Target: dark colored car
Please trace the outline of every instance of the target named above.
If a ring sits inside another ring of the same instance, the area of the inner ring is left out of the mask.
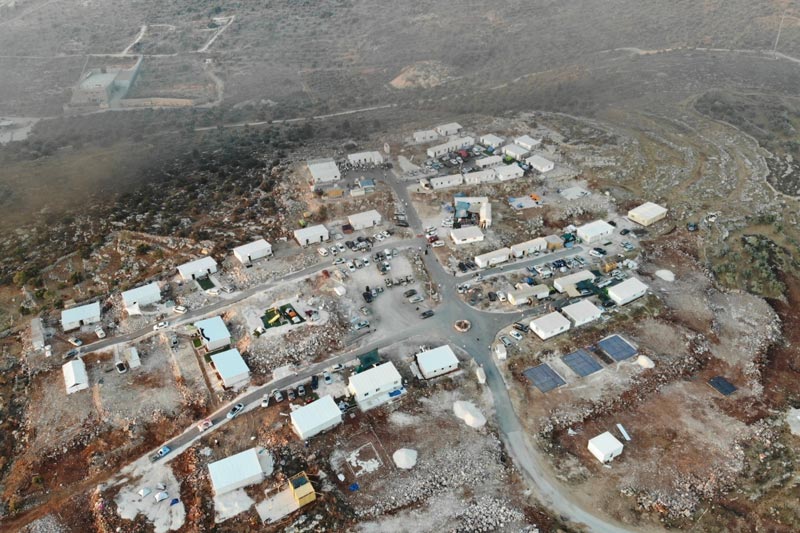
[[[374,299],[374,298],[371,292],[364,292],[362,295],[366,303],[371,303]]]
[[[523,333],[527,333],[530,331],[530,327],[524,324],[519,322],[515,322],[513,325],[513,328]]]
[[[494,302],[498,300],[496,292],[490,291],[488,294],[488,298],[490,302]]]
[[[316,374],[311,377],[311,389],[313,390],[317,390],[318,388],[319,382],[319,378]]]
[[[626,228],[627,229],[623,229],[620,231],[620,235],[626,235],[630,233],[630,230]]]
[[[435,314],[433,310],[429,310],[425,311],[420,315],[422,319],[426,319],[431,317]]]
[[[403,294],[405,298],[409,298],[417,294],[417,292],[415,289],[411,289],[409,290],[404,292],[404,294]]]
[[[467,272],[467,267],[465,263],[463,262],[459,262],[458,265],[457,264],[459,270],[463,273]]]

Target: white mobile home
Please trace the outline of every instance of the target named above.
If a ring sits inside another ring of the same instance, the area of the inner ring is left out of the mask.
[[[432,188],[435,190],[449,187],[462,185],[464,182],[464,177],[460,174],[452,174],[452,175],[430,178],[429,182]]]
[[[479,223],[481,228],[485,229],[492,226],[492,207],[491,203],[487,202],[481,205],[479,213]]]
[[[504,139],[494,134],[485,134],[480,137],[480,142],[483,146],[490,147],[494,149],[498,148],[504,143]]]
[[[304,440],[308,439],[337,425],[342,423],[342,413],[338,406],[331,395],[326,395],[313,402],[303,406],[291,412],[290,417],[292,428],[299,437]]]
[[[617,305],[621,306],[631,302],[645,295],[648,289],[648,286],[636,278],[632,277],[616,285],[612,286],[607,289],[608,295]]]
[[[351,164],[356,165],[373,164],[378,165],[384,162],[383,156],[377,151],[368,151],[366,152],[361,152],[348,155],[348,160]]]
[[[211,257],[207,256],[199,259],[188,262],[177,267],[178,272],[183,280],[188,281],[202,278],[217,272],[218,268],[216,261]]]
[[[597,220],[590,223],[578,227],[577,232],[577,236],[585,243],[590,244],[601,240],[608,237],[613,233],[614,227],[602,220]]]
[[[89,304],[66,309],[61,312],[61,322],[63,331],[68,331],[80,328],[82,326],[100,322],[101,318],[101,308],[99,302],[94,302]]]
[[[338,181],[341,177],[338,167],[333,159],[328,158],[313,160],[307,162],[307,167],[311,176],[313,184],[323,184]]]
[[[551,161],[539,155],[532,155],[525,160],[525,162],[537,171],[541,173],[545,173],[550,171],[554,169],[554,163]]]
[[[555,279],[553,283],[555,289],[560,293],[566,292],[571,287],[573,287],[582,281],[590,281],[595,279],[595,275],[590,271],[586,270],[582,270],[572,274]]]
[[[495,170],[493,169],[487,169],[471,172],[469,172],[464,175],[464,184],[475,185],[495,181],[496,177]]]
[[[456,228],[451,229],[450,236],[455,245],[459,245],[470,244],[480,242],[484,240],[484,235],[478,226],[466,226],[468,227]]]
[[[149,284],[123,292],[122,297],[124,307],[129,315],[136,315],[141,314],[141,307],[156,303],[161,300],[161,294],[159,285],[156,281]]]
[[[202,342],[208,351],[213,351],[224,347],[230,345],[231,341],[231,336],[222,318],[218,316],[216,316],[193,323],[198,330]]]
[[[522,168],[516,164],[512,164],[510,165],[503,165],[496,168],[494,170],[498,180],[501,182],[519,178],[523,176],[524,172]]]
[[[453,123],[449,123],[437,126],[433,129],[440,135],[444,137],[450,136],[456,134],[462,130],[462,126],[455,122],[451,122]]]
[[[567,317],[572,320],[575,327],[578,327],[598,319],[602,316],[602,310],[589,301],[587,300],[582,300],[573,304],[563,307],[561,311]]]
[[[493,156],[484,157],[476,160],[475,163],[478,168],[483,169],[494,167],[500,165],[502,162],[502,157],[498,155],[491,155]]]
[[[264,471],[260,463],[258,451],[255,447],[231,456],[208,464],[210,479],[214,493],[218,496],[247,486],[259,483],[264,479]]]
[[[71,394],[89,388],[89,382],[85,364],[82,359],[74,359],[61,366],[65,383],[66,393]]]
[[[348,221],[355,231],[373,227],[381,224],[382,220],[381,214],[376,209],[354,214],[348,217]]]
[[[506,247],[494,251],[479,255],[474,258],[476,265],[480,268],[492,267],[508,261],[510,256],[510,249]]]
[[[503,154],[512,158],[518,161],[522,161],[529,152],[522,147],[516,144],[509,144],[504,146],[502,150]]]
[[[668,209],[652,202],[647,202],[627,212],[628,214],[628,218],[632,221],[644,226],[649,226],[665,218],[667,214]]]
[[[416,355],[417,365],[423,377],[429,379],[452,372],[458,369],[459,362],[450,345],[443,345],[436,348],[422,352]]]
[[[609,432],[605,432],[589,440],[588,445],[588,450],[602,463],[608,463],[622,453],[624,445]]]
[[[247,265],[259,259],[272,255],[272,249],[270,243],[263,239],[259,239],[250,243],[233,248],[233,254],[242,265]]]
[[[546,298],[549,294],[550,290],[548,286],[540,283],[539,285],[527,286],[508,292],[508,302],[516,306],[524,305],[530,302],[534,299],[539,300]]]
[[[432,158],[437,158],[460,149],[468,148],[474,145],[474,138],[468,136],[466,137],[461,137],[453,139],[441,144],[433,146],[427,149],[427,155]]]
[[[439,139],[439,134],[434,130],[420,130],[413,133],[413,138],[415,143],[422,143],[429,142]]]
[[[383,404],[400,395],[403,390],[402,379],[399,373],[391,362],[387,362],[349,377],[348,390],[354,397],[360,409],[365,411]]]
[[[558,312],[552,312],[531,321],[530,326],[531,330],[535,333],[543,340],[545,340],[569,330],[571,326],[570,321]]]
[[[233,348],[213,355],[211,357],[211,361],[225,388],[237,388],[248,383],[250,378],[250,373],[249,368],[243,359],[238,349]]]
[[[541,144],[541,140],[535,139],[528,135],[524,135],[514,139],[514,143],[525,149],[529,151],[533,150]]]
[[[516,244],[510,247],[513,257],[519,258],[527,255],[531,255],[535,252],[540,252],[547,249],[547,241],[541,237],[535,239]]]
[[[294,230],[294,237],[298,244],[304,247],[310,245],[328,241],[330,237],[328,229],[323,225],[319,225],[311,226]]]

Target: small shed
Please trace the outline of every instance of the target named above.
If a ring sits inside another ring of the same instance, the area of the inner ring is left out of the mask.
[[[244,245],[233,248],[233,254],[242,265],[247,265],[259,259],[272,255],[272,245],[262,238]]]
[[[307,246],[313,244],[324,242],[329,240],[330,237],[328,229],[322,224],[294,230],[294,237],[300,246]]]
[[[66,309],[61,312],[61,320],[62,328],[65,332],[79,328],[82,326],[100,322],[101,318],[101,308],[99,302],[94,302],[89,304]]]
[[[543,340],[545,340],[564,332],[570,329],[571,325],[570,321],[558,312],[552,312],[535,319],[530,322],[530,328],[535,333]]]
[[[604,432],[588,441],[588,449],[600,462],[606,464],[622,453],[624,445],[609,432]]]
[[[250,449],[209,464],[209,475],[214,493],[216,496],[263,481],[264,471],[259,460],[257,447]]]
[[[188,262],[177,267],[178,272],[183,280],[187,281],[202,278],[217,272],[218,268],[216,261],[211,257],[207,256],[196,260]]]
[[[443,345],[436,348],[422,352],[416,355],[417,364],[421,373],[425,379],[429,379],[458,370],[458,360],[450,345]]]
[[[89,388],[89,380],[85,365],[82,359],[75,359],[68,362],[62,366],[62,371],[65,383],[66,392],[68,395]]]
[[[245,384],[249,381],[250,375],[249,368],[242,357],[238,349],[233,348],[213,355],[211,357],[211,361],[225,388],[231,388],[238,387]]]
[[[311,403],[301,407],[291,412],[290,417],[293,429],[298,436],[302,439],[308,439],[341,423],[342,421],[342,413],[338,406],[331,395],[327,395]]]

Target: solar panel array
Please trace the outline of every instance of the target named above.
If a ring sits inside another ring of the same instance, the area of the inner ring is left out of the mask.
[[[602,369],[602,367],[585,349],[578,349],[576,351],[566,355],[561,358],[564,363],[577,374],[582,377],[585,377]]]
[[[542,364],[528,369],[522,373],[532,382],[532,384],[542,392],[545,393],[560,386],[567,384],[553,369],[546,364]]]
[[[638,353],[637,349],[619,335],[612,335],[598,342],[597,345],[603,352],[616,361],[622,361],[632,357]]]
[[[723,395],[728,396],[738,389],[725,378],[720,376],[716,376],[709,380],[709,384],[715,389]]]

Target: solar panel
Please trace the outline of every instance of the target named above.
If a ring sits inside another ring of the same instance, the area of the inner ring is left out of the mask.
[[[630,358],[637,354],[637,349],[619,335],[612,335],[602,340],[597,343],[598,347],[607,355],[616,361],[622,361]]]
[[[725,378],[720,376],[717,376],[710,379],[708,383],[715,389],[719,392],[725,396],[729,396],[738,389]]]
[[[582,377],[585,377],[602,369],[602,367],[586,350],[580,349],[562,357],[562,361],[577,374]]]
[[[546,364],[541,364],[541,365],[527,369],[523,373],[532,383],[536,387],[542,392],[545,393],[560,386],[567,384],[555,371]]]

